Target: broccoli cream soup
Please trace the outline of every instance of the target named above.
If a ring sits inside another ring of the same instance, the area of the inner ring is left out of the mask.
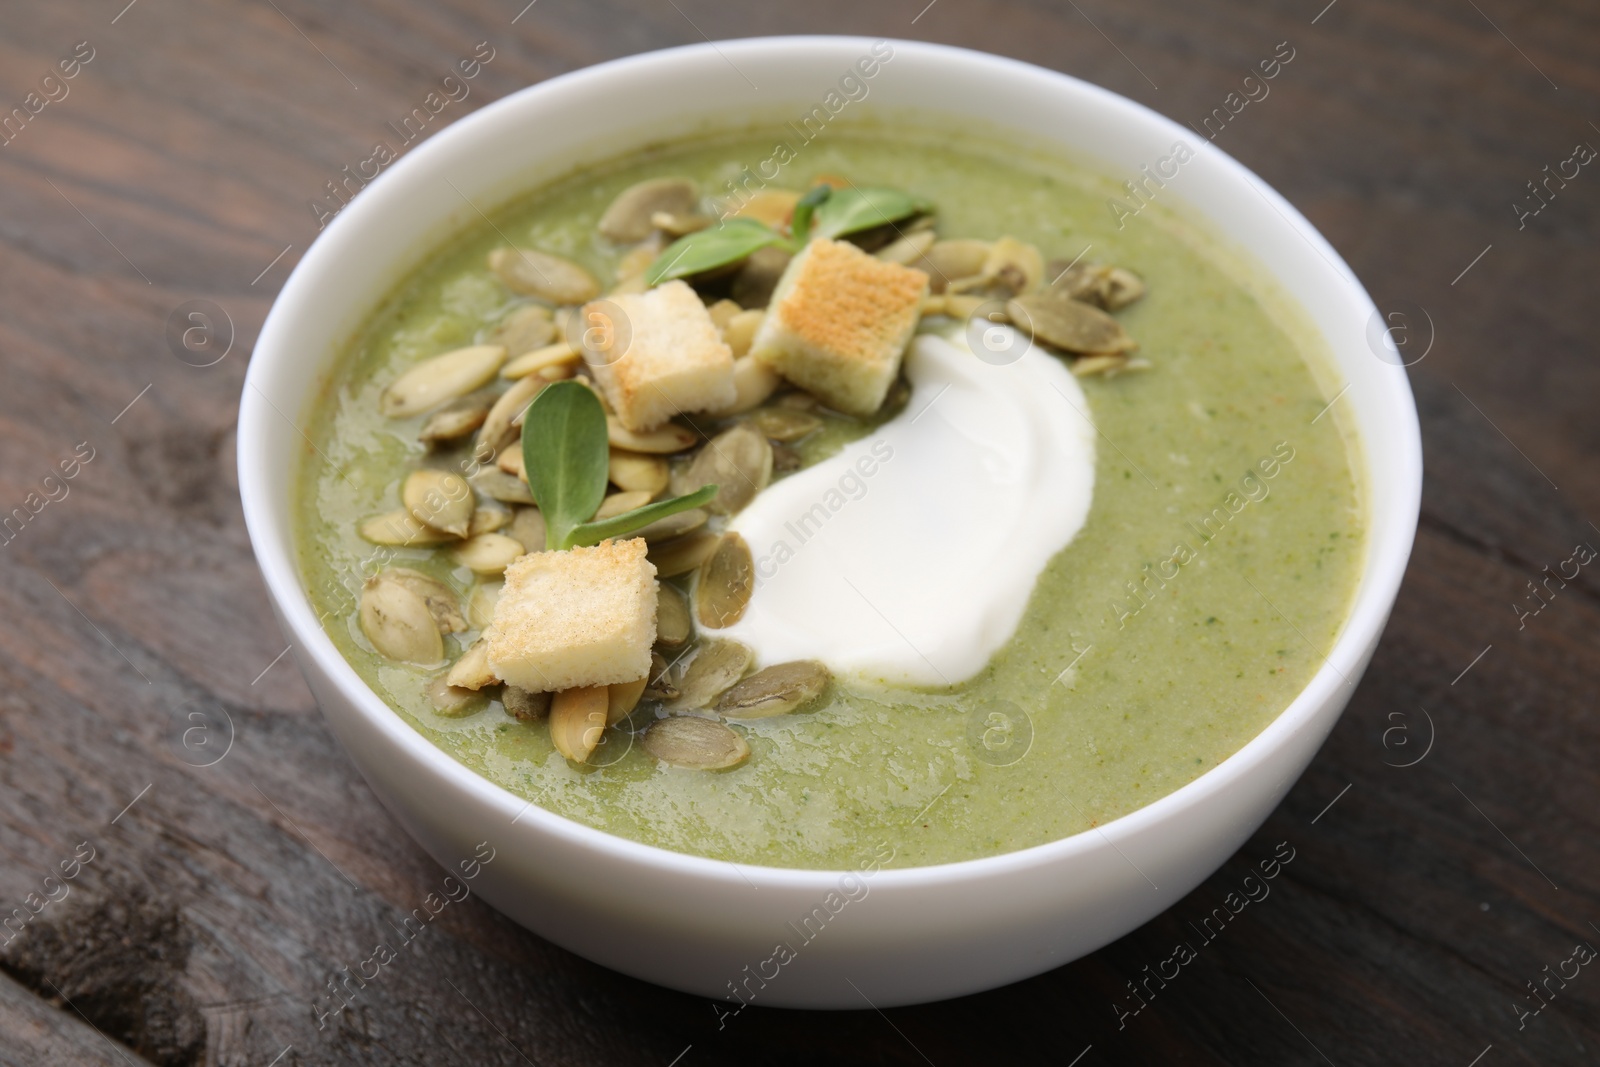
[[[402,719],[462,764],[545,809],[629,839],[739,863],[845,869],[892,851],[894,867],[960,861],[1042,844],[1102,824],[1175,790],[1233,754],[1281,712],[1318,669],[1344,621],[1363,555],[1362,509],[1348,442],[1319,378],[1317,343],[1270,287],[1163,204],[1113,212],[1116,183],[1061,161],[913,129],[836,128],[796,152],[764,183],[744,163],[774,157],[775,130],[661,145],[531,192],[432,252],[355,335],[315,405],[299,488],[299,549],[306,584],[333,642]]]

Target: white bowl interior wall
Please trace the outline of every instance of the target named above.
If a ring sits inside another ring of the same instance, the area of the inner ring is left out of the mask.
[[[255,348],[239,416],[241,493],[250,532],[280,622],[333,729],[385,805],[430,854],[451,871],[484,840],[496,851],[472,888],[520,923],[592,960],[650,981],[713,997],[740,996],[766,1006],[878,1007],[960,995],[1036,974],[1094,950],[1166,909],[1210,874],[1259,826],[1303,770],[1338,717],[1383,628],[1410,550],[1419,505],[1421,456],[1415,411],[1403,369],[1376,358],[1366,342],[1373,305],[1340,258],[1294,208],[1237,163],[1187,130],[1118,95],[1062,75],[981,53],[899,40],[857,109],[955,116],[979,131],[1026,129],[1105,174],[1130,177],[1183,141],[1197,152],[1162,193],[1254,260],[1298,303],[1327,343],[1343,412],[1360,437],[1369,529],[1367,560],[1350,619],[1326,666],[1278,720],[1231,758],[1182,789],[1106,826],[1021,852],[947,866],[879,871],[856,882],[838,873],[743,866],[670,852],[604,834],[529,805],[456,763],[412,730],[364,684],[320,629],[302,587],[293,546],[291,484],[308,446],[299,429],[341,346],[394,284],[448,234],[538,183],[644,143],[807,113],[874,44],[873,39],[813,37],[717,42],[619,60],[545,82],[485,107],[419,145],[380,176],[331,222],[287,281]],[[770,963],[780,942],[795,950],[792,961]]]

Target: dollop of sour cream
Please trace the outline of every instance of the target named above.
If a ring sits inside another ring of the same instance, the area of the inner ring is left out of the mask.
[[[1021,358],[998,364],[977,359],[960,336],[923,335],[913,341],[905,362],[913,393],[903,413],[837,454],[766,488],[730,524],[750,545],[756,572],[752,597],[740,622],[717,633],[752,647],[761,666],[798,659],[818,659],[839,675],[885,684],[935,687],[956,684],[977,674],[1016,630],[1041,571],[1083,528],[1093,495],[1096,434],[1085,395],[1061,360],[1015,336]]]

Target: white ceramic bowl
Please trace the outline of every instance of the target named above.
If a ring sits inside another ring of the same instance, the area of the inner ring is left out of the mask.
[[[869,38],[799,37],[720,42],[640,55],[568,74],[518,92],[445,128],[389,168],[328,225],[285,284],[255,347],[241,404],[238,453],[244,514],[274,607],[302,669],[337,736],[388,809],[437,861],[452,870],[484,840],[496,850],[471,887],[496,908],[557,944],[621,972],[712,998],[740,995],[764,1006],[879,1007],[953,997],[1028,977],[1091,952],[1162,912],[1208,876],[1262,823],[1310,761],[1339,715],[1375,646],[1401,582],[1420,506],[1421,450],[1415,409],[1403,368],[1375,357],[1367,338],[1374,305],[1337,254],[1295,209],[1240,165],[1187,130],[1120,96],[1066,76],[989,54],[893,40],[893,59],[872,78],[866,107],[934,112],[980,128],[1046,130],[1062,150],[1113,175],[1133,175],[1184,141],[1199,152],[1161,197],[1190,211],[1264,267],[1321,331],[1347,391],[1339,401],[1361,437],[1370,544],[1351,615],[1327,663],[1280,717],[1232,757],[1174,793],[1093,831],[1014,853],[943,866],[881,871],[850,888],[850,901],[786,964],[769,962],[779,941],[798,942],[788,929],[840,891],[842,872],[742,867],[623,840],[534,807],[466,769],[412,730],[360,679],[321,630],[304,591],[293,545],[290,490],[306,442],[289,418],[303,420],[342,343],[393,285],[440,240],[490,207],[574,167],[683,132],[805,114],[873,44]]]

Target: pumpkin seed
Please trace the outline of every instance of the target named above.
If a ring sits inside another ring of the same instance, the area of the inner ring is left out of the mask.
[[[643,696],[650,699],[660,701],[675,699],[680,693],[670,677],[669,663],[658,653],[653,651],[651,657],[651,668]]]
[[[489,663],[487,642],[481,638],[473,642],[445,675],[449,686],[476,691],[499,681]]]
[[[424,525],[403,508],[369,517],[361,522],[357,530],[364,539],[379,545],[414,547],[432,545],[457,540],[454,535]]]
[[[644,274],[637,274],[631,277],[619,280],[611,289],[607,290],[605,297],[620,295],[641,293],[649,290],[650,286]]]
[[[944,299],[944,314],[950,317],[958,319],[968,319],[978,312],[985,304],[990,302],[980,297],[962,294],[949,294]]]
[[[1095,302],[1092,296],[1094,285],[1093,269],[1096,265],[1058,258],[1047,261],[1045,269],[1045,276],[1049,287],[1062,289],[1074,299],[1086,302]]]
[[[1108,311],[1117,311],[1142,298],[1146,292],[1146,287],[1143,281],[1131,271],[1114,266],[1105,268],[1104,280],[1099,290],[1101,304]]]
[[[743,310],[737,302],[726,298],[718,300],[707,306],[707,312],[713,323],[719,331],[723,331],[734,316],[740,314]]]
[[[608,479],[621,490],[647,492],[653,496],[667,488],[669,481],[669,469],[667,461],[659,456],[634,453],[613,447],[610,451]]]
[[[512,522],[511,510],[496,503],[479,503],[475,510],[467,534],[470,537],[483,533],[497,532]]]
[[[523,507],[516,510],[508,534],[529,551],[539,551],[545,549],[547,538],[546,524],[538,507]]]
[[[753,652],[737,641],[712,639],[703,642],[691,655],[686,666],[680,669],[675,681],[680,695],[666,706],[669,711],[678,711],[709,707],[721,694],[739,681],[752,664]]]
[[[1075,376],[1082,377],[1101,375],[1109,377],[1128,367],[1131,361],[1123,354],[1102,354],[1084,356],[1073,361],[1070,366],[1071,371]]]
[[[730,293],[733,299],[748,309],[764,308],[770,303],[771,295],[792,257],[791,253],[776,247],[770,246],[756,251],[746,258],[731,282]]]
[[[645,731],[642,741],[643,748],[659,761],[681,768],[700,770],[720,770],[733,767],[745,761],[750,755],[749,745],[736,731],[721,722],[696,716],[675,716],[656,721]]]
[[[506,358],[506,349],[499,345],[475,345],[457,349],[425,360],[413,366],[382,391],[379,400],[380,413],[391,418],[402,418],[417,415],[473,392],[491,381]]]
[[[468,480],[477,490],[492,499],[507,503],[530,505],[534,504],[534,499],[526,483],[519,478],[494,468],[485,467],[472,474]],[[397,543],[381,541],[377,543]]]
[[[684,475],[685,492],[692,492],[708,484],[719,485],[718,493],[707,508],[715,513],[734,515],[770,483],[772,468],[772,450],[767,438],[749,426],[738,425],[712,438],[696,455]]]
[[[664,517],[637,530],[629,536],[642,538],[648,542],[662,541],[678,537],[704,525],[709,520],[709,513],[702,508],[695,508]]]
[[[1008,236],[993,242],[978,275],[952,281],[948,287],[948,292],[961,293],[978,290],[987,291],[997,290],[1007,296],[1014,296],[1033,291],[1042,283],[1044,272],[1043,258],[1036,247]]]
[[[909,264],[929,274],[931,292],[944,293],[951,283],[979,275],[990,253],[990,242],[972,239],[937,240],[920,258]]]
[[[716,710],[727,717],[741,719],[767,718],[792,712],[820,696],[830,681],[830,673],[824,665],[815,661],[806,660],[789,662],[768,667],[743,680],[724,693],[718,702]]]
[[[1044,265],[1042,256],[1036,247],[1009,237],[1002,237],[994,243],[982,272],[994,284],[1014,295],[1030,292],[1039,287],[1043,280]]]
[[[920,231],[906,234],[893,241],[875,254],[878,259],[909,266],[924,256],[936,241],[936,236],[931,229],[925,229]]]
[[[469,627],[462,614],[459,599],[453,590],[442,581],[410,568],[394,567],[381,571],[381,576],[399,583],[423,599],[441,634],[449,634],[464,631]]]
[[[409,474],[402,486],[402,499],[408,511],[420,522],[432,528],[460,537],[466,537],[473,517],[475,501],[471,488],[460,475],[445,471],[422,469]]]
[[[648,291],[650,287],[644,274],[637,274],[631,277],[623,279],[605,293],[606,298],[622,295],[642,293]],[[539,373],[545,373],[553,368],[547,368]]]
[[[457,440],[478,429],[484,422],[496,399],[492,393],[478,390],[430,414],[424,422],[418,433],[418,439],[429,446]]]
[[[681,214],[662,211],[652,215],[651,222],[655,228],[674,238],[706,229],[715,224],[716,220],[708,216],[691,213]]]
[[[723,534],[717,547],[699,568],[695,590],[695,615],[701,626],[713,629],[721,629],[736,623],[742,616],[753,592],[754,576],[753,558],[747,544],[739,533],[730,531]]]
[[[656,616],[656,645],[675,648],[685,643],[694,634],[687,601],[679,589],[664,583],[659,586]]]
[[[521,379],[555,366],[575,366],[579,358],[579,353],[573,349],[569,343],[564,340],[527,351],[506,363],[500,370],[500,377],[508,379]]]
[[[805,411],[815,411],[820,407],[820,403],[815,396],[802,390],[794,389],[777,398],[775,402],[777,406],[788,410]]]
[[[648,676],[634,682],[622,683],[614,683],[608,686],[607,726],[613,725],[632,713],[638,704],[648,681]]]
[[[766,437],[773,441],[790,442],[799,440],[814,432],[822,426],[822,420],[813,414],[785,409],[770,408],[754,412],[750,419],[751,424]]]
[[[1126,269],[1102,264],[1065,264],[1053,260],[1047,267],[1046,276],[1052,279],[1051,287],[1063,290],[1073,299],[1093,304],[1107,311],[1116,311],[1140,299],[1147,289],[1139,277]]]
[[[484,702],[481,694],[471,689],[449,685],[446,675],[438,675],[428,683],[425,691],[435,709],[439,714],[453,718],[463,717],[473,713],[481,708]]]
[[[599,521],[620,515],[649,503],[653,494],[641,491],[625,491],[608,495],[602,501],[591,521]]]
[[[722,329],[724,340],[737,360],[747,354],[754,338],[765,318],[764,310],[759,309],[742,310],[734,315]]]
[[[1058,289],[1049,289],[1010,300],[1005,309],[1013,323],[1035,338],[1070,352],[1105,354],[1130,351],[1137,344],[1110,315],[1093,306],[1074,300]]]
[[[658,578],[668,578],[694,571],[714,550],[719,540],[718,535],[704,531],[696,531],[672,539],[650,543],[647,552],[647,559],[657,568]]]
[[[520,428],[515,426],[507,426],[500,429],[493,439],[488,438],[481,429],[472,449],[473,473],[468,475],[469,483],[483,464],[493,462],[497,457],[507,451],[520,448]]]
[[[503,582],[492,581],[476,585],[469,594],[465,608],[467,620],[474,629],[485,630],[492,622],[496,604],[503,589]]]
[[[697,187],[693,182],[682,178],[658,178],[640,182],[625,189],[611,203],[601,217],[597,227],[601,235],[617,243],[632,243],[647,239],[655,229],[654,216],[659,212],[680,215],[692,214],[698,201]]]
[[[782,229],[788,222],[801,195],[796,191],[775,189],[762,189],[755,192],[733,213],[733,217],[752,218],[775,230]]]
[[[799,451],[788,445],[780,442],[773,445],[774,465],[774,474],[791,473],[800,469],[803,465],[802,458]]]
[[[523,452],[519,449],[506,448],[501,450],[496,458],[496,466],[503,472],[526,482],[525,459]]]
[[[577,305],[592,299],[600,293],[599,284],[589,272],[577,264],[558,256],[538,251],[497,248],[488,255],[488,266],[512,292],[538,297],[558,305]]]
[[[641,278],[659,255],[661,246],[656,242],[648,242],[631,249],[620,258],[616,266],[616,276],[619,284]]]
[[[504,346],[512,359],[548,344],[555,337],[555,328],[549,309],[539,305],[525,305],[512,311],[497,325],[488,338],[489,342]]]
[[[629,430],[613,415],[607,415],[608,438],[613,447],[629,451],[656,454],[668,454],[681,451],[691,446],[699,439],[691,430],[670,421],[653,431],[638,433]]]
[[[533,692],[508,684],[503,689],[501,699],[506,712],[519,722],[526,723],[538,721],[545,718],[549,714],[552,704],[552,695],[546,692]]]
[[[766,400],[782,381],[780,375],[765,363],[749,355],[742,355],[735,359],[733,365],[733,377],[735,388],[735,397],[732,403],[724,407],[709,410],[707,414],[716,419],[742,413],[755,407]]]
[[[480,575],[500,576],[509,564],[525,552],[524,545],[510,537],[496,533],[485,533],[469,539],[454,547],[453,554],[458,562]]]
[[[608,686],[576,687],[555,693],[551,700],[549,712],[549,725],[552,742],[561,755],[576,762],[584,762],[598,745],[607,722],[609,703]]]
[[[379,653],[392,660],[427,665],[443,660],[443,641],[433,616],[423,598],[401,583],[380,574],[366,581],[360,598],[359,619],[363,631]]]
[[[477,439],[478,451],[494,456],[504,450],[516,419],[523,414],[532,401],[547,383],[538,376],[520,378],[499,397],[489,411],[479,432]]]

